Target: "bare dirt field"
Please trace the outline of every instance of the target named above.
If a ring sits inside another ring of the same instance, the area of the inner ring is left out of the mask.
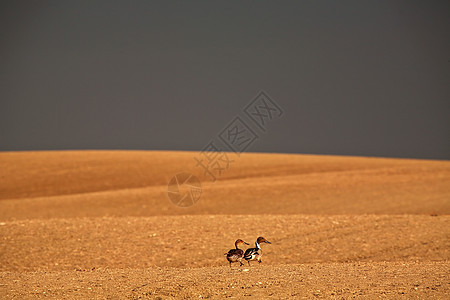
[[[195,165],[194,152],[112,151],[58,151],[54,152],[0,152],[0,299],[26,299],[30,298],[75,299],[257,298],[325,298],[450,299],[450,161],[441,161],[273,154],[243,154],[239,157],[230,155],[234,161],[214,183]],[[203,192],[199,202],[188,208],[177,207],[167,198],[167,183],[178,172],[189,172],[201,178]],[[259,235],[267,238],[272,244],[264,244],[262,263],[229,266],[224,256],[238,237],[252,244]]]

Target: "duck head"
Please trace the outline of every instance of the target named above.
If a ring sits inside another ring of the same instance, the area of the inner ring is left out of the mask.
[[[241,239],[237,239],[239,240],[236,240],[235,245],[237,249],[239,245],[244,244],[248,245],[250,244],[246,242]]]
[[[257,244],[266,243],[271,244],[271,242],[270,242],[263,237],[258,237],[257,240]]]

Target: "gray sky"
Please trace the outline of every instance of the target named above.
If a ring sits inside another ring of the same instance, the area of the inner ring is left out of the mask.
[[[269,124],[265,133],[255,130],[259,137],[247,151],[450,159],[450,122],[449,115],[450,81],[450,1],[384,1],[124,1],[2,1],[0,10],[0,150],[105,149],[200,150],[239,114],[260,90],[264,90],[284,109],[284,115]]]

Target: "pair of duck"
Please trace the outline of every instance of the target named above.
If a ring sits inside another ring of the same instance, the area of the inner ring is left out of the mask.
[[[258,237],[255,243],[255,248],[248,248],[245,252],[238,247],[243,244],[249,245],[250,244],[240,239],[236,240],[235,245],[235,249],[231,249],[225,254],[230,264],[231,269],[231,264],[235,262],[239,262],[241,267],[243,264],[241,259],[245,259],[250,266],[250,261],[258,261],[260,264],[261,262],[262,253],[260,245],[264,243],[272,244],[263,237]]]

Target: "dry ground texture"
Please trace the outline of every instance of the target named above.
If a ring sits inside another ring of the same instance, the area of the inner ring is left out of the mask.
[[[110,151],[59,151],[53,152],[0,152],[0,299],[26,299],[30,298],[75,299],[257,298],[325,298],[450,299],[450,161],[440,161],[274,154],[243,154],[239,157],[228,154],[233,161],[216,182],[212,182],[195,164],[194,152]],[[171,177],[180,172],[191,172],[202,180],[203,193],[199,202],[188,208],[176,207],[167,198],[167,184]],[[234,240],[240,238],[253,244],[257,236],[265,236],[272,244],[264,244],[262,263],[229,266],[223,254],[233,247]]]

